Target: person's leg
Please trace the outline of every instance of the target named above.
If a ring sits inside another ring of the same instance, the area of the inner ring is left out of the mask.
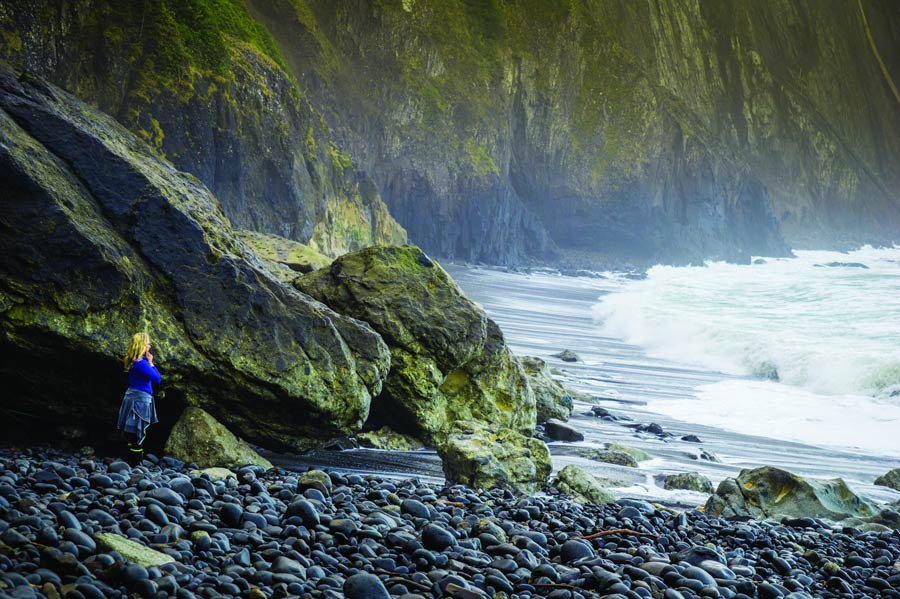
[[[136,434],[126,433],[128,456],[128,462],[133,466],[139,464],[143,458],[143,448]]]

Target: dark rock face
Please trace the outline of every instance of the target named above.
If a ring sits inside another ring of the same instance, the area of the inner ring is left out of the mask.
[[[5,190],[0,233],[0,321],[3,379],[10,382],[4,407],[58,422],[89,422],[111,429],[125,383],[119,359],[132,332],[145,329],[150,333],[171,406],[187,403],[205,407],[244,437],[269,445],[296,446],[296,437],[355,430],[366,420],[371,397],[378,394],[390,363],[386,345],[367,325],[337,314],[274,279],[238,240],[212,194],[195,178],[162,161],[115,121],[53,86],[29,76],[18,78],[5,67],[0,73],[0,186]]]
[[[297,288],[338,311],[369,323],[386,340],[391,352],[391,368],[382,393],[372,404],[373,418],[398,431],[410,431],[429,441],[447,431],[455,420],[476,420],[514,429],[527,434],[534,430],[536,419],[535,399],[522,368],[509,350],[498,327],[479,306],[469,300],[441,267],[415,246],[399,247],[373,247],[339,257],[328,267],[297,278],[293,283]]]

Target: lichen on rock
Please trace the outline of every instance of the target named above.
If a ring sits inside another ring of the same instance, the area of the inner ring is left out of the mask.
[[[571,394],[557,380],[553,378],[545,362],[541,358],[530,356],[524,356],[518,358],[528,378],[530,386],[535,396],[536,405],[537,423],[543,423],[551,419],[557,419],[565,422],[569,419],[573,406]]]
[[[474,421],[455,421],[447,433],[437,442],[437,448],[448,484],[462,483],[476,489],[485,489],[500,487],[520,492],[534,492],[542,487],[551,471],[550,455],[547,446],[540,440],[522,435],[510,429],[497,427]]]
[[[804,478],[777,468],[766,466],[760,468],[741,471],[737,478],[726,478],[719,485],[714,495],[707,501],[705,509],[711,516],[769,518],[780,516],[823,518],[838,521],[850,517],[871,518],[880,512],[873,502],[854,493],[842,479],[821,480]]]
[[[566,466],[558,472],[552,483],[561,493],[571,496],[574,501],[599,505],[613,502],[616,498],[608,492],[598,479],[577,466],[571,464]]]

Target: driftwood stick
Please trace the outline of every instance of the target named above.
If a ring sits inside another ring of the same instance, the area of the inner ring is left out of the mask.
[[[657,538],[658,535],[633,530],[624,528],[619,528],[613,529],[602,530],[587,536],[578,536],[573,538],[580,539],[589,540],[609,535],[618,534],[627,534],[642,537]]]

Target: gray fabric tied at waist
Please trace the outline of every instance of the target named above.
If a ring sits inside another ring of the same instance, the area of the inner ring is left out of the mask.
[[[136,435],[138,439],[138,444],[142,444],[145,437],[147,428],[151,425],[158,422],[153,396],[137,389],[129,388],[124,395],[118,416],[117,429]]]

